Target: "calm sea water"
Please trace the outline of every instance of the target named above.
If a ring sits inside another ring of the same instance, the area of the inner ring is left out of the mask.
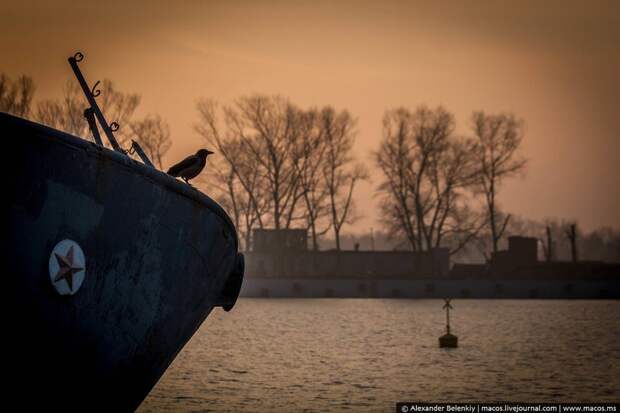
[[[440,300],[334,299],[240,299],[233,312],[214,311],[177,358],[141,406],[138,412],[285,412],[325,411],[394,412],[394,402],[407,400],[452,401],[620,401],[620,301],[502,300],[454,300],[451,317],[453,332],[459,336],[459,349],[439,349],[437,339],[443,332],[446,317]]]

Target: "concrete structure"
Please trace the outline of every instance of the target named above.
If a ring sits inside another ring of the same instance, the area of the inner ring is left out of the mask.
[[[272,278],[252,277],[248,272],[242,287],[241,295],[247,297],[301,297],[324,298],[333,297],[356,298],[441,298],[448,297],[471,298],[513,298],[594,299],[598,298],[615,299],[620,298],[620,284],[615,280],[543,280],[502,280],[488,279],[468,280],[448,279],[439,280],[427,279],[392,279],[376,280],[346,279]]]
[[[440,249],[427,253],[415,253],[404,251],[295,251],[280,250],[279,253],[257,252],[252,251],[246,253],[246,264],[248,273],[258,277],[352,278],[374,278],[378,279],[389,278],[436,277],[447,277],[449,273],[449,258],[447,249]]]
[[[302,252],[307,250],[307,231],[303,229],[289,229],[285,230],[267,229],[255,229],[253,232],[253,246],[252,251],[259,253],[278,253],[283,251],[292,252]]]
[[[447,277],[449,273],[449,251],[445,248],[439,248],[428,252],[416,253],[409,251],[308,251],[307,246],[307,231],[298,229],[288,230],[259,229],[253,231],[253,250],[245,253],[247,271],[255,277],[278,278],[286,277],[317,278],[371,278],[375,279],[425,277]]]
[[[513,270],[521,266],[529,266],[537,263],[538,241],[536,238],[517,236],[512,236],[508,238],[508,250],[499,251],[492,254],[490,265],[490,272],[496,274],[504,274]]]
[[[620,298],[620,265],[595,262],[537,262],[537,239],[525,237],[509,237],[509,248],[494,255],[488,264],[457,264],[450,270],[448,250],[443,248],[421,253],[402,251],[307,251],[306,230],[261,230],[254,233],[255,251],[246,252],[246,275],[241,294],[254,297],[361,297],[420,298],[458,297],[463,298]]]

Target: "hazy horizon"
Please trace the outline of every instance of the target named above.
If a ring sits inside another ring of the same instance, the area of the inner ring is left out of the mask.
[[[356,156],[373,170],[373,181],[360,186],[355,197],[366,217],[344,232],[364,233],[370,226],[380,230],[373,190],[380,180],[369,156],[381,140],[381,121],[384,111],[399,106],[442,105],[457,116],[457,133],[468,134],[471,111],[513,112],[527,123],[522,153],[530,160],[525,177],[507,180],[499,194],[503,210],[531,219],[550,217],[576,219],[585,231],[602,226],[620,227],[620,149],[614,116],[620,94],[617,77],[620,67],[620,4],[616,2],[476,2],[474,7],[455,2],[335,2],[185,2],[173,5],[160,1],[127,4],[116,2],[103,6],[60,1],[3,4],[0,19],[0,45],[4,55],[0,70],[13,78],[21,74],[32,75],[37,87],[35,99],[58,97],[71,72],[65,59],[79,50],[87,56],[82,66],[89,82],[111,78],[121,91],[141,93],[142,101],[137,114],[158,113],[170,123],[173,145],[164,161],[166,167],[205,144],[192,127],[199,117],[194,105],[200,97],[209,97],[228,105],[238,97],[255,93],[281,94],[302,107],[331,105],[348,110],[358,119]]]

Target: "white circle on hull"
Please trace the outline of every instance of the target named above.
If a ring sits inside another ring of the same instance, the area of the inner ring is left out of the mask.
[[[49,262],[49,273],[51,282],[56,291],[61,295],[73,295],[80,289],[85,277],[85,256],[79,244],[72,240],[66,239],[61,241],[55,246],[50,255]]]

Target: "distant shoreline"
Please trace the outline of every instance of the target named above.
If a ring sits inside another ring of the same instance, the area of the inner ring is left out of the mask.
[[[430,278],[424,279],[384,279],[364,277],[355,278],[261,277],[247,276],[244,281],[240,297],[287,298],[398,298],[421,299],[450,297],[459,298],[490,299],[620,299],[620,283],[613,279],[595,280],[578,279],[556,280],[514,279],[487,279],[483,280],[461,279],[463,280]]]

